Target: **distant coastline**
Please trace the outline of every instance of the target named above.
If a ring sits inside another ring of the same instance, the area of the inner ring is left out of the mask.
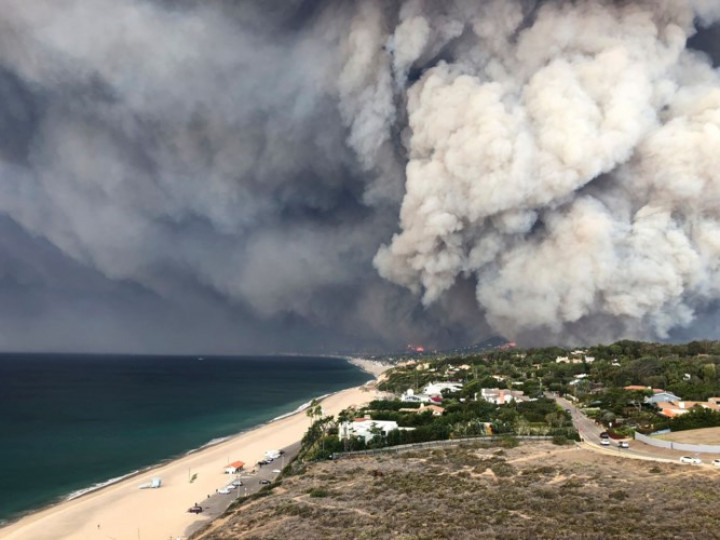
[[[348,362],[360,368],[372,376],[374,380],[380,377],[388,370],[393,367],[391,365],[375,360],[371,360],[358,357],[346,357]]]

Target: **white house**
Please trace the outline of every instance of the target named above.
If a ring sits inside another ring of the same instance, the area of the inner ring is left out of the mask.
[[[446,382],[433,382],[426,385],[423,390],[423,394],[430,396],[437,395],[441,395],[444,389],[451,392],[457,392],[462,390],[462,384],[458,383]]]
[[[405,402],[414,403],[427,403],[431,402],[431,396],[424,394],[415,394],[412,389],[409,389],[401,395],[401,401]]]
[[[584,362],[588,363],[592,363],[595,361],[595,357],[590,356],[586,356],[583,351],[574,351],[568,356],[557,356],[555,362],[558,363],[580,364]]]
[[[393,430],[413,430],[414,428],[399,428],[397,422],[393,421],[374,420],[367,418],[358,418],[351,422],[342,422],[339,427],[339,436],[340,440],[353,436],[365,439],[366,444],[377,434],[384,436]]]
[[[515,401],[524,401],[527,399],[522,391],[518,391],[494,388],[490,389],[484,388],[481,391],[481,398],[486,401],[498,405],[506,404]]]

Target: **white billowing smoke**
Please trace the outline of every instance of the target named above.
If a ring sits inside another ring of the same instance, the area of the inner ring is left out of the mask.
[[[685,49],[696,16],[708,24],[720,16],[719,2],[663,1],[562,1],[542,3],[500,0],[474,3],[457,1],[441,15],[429,3],[408,2],[413,13],[399,24],[394,36],[396,77],[432,46],[430,28],[445,27],[452,15],[467,17],[464,33],[447,59],[431,66],[407,89],[407,146],[406,189],[400,214],[400,232],[378,252],[374,263],[383,277],[421,293],[426,306],[438,300],[462,275],[475,278],[477,300],[491,325],[506,337],[542,335],[573,341],[615,337],[665,337],[672,328],[692,323],[695,311],[720,297],[720,78],[704,55]]]
[[[197,304],[228,327],[244,328],[250,345],[256,322],[272,346],[283,328],[316,329],[319,337],[391,345],[420,339],[439,345],[481,337],[492,330],[514,338],[572,341],[659,336],[697,320],[697,314],[720,299],[720,81],[708,58],[685,45],[697,25],[709,25],[720,18],[719,0],[259,0],[200,2],[153,0],[5,0],[0,25],[0,269],[0,323],[22,312],[31,323],[38,312],[24,284],[58,310],[55,295],[69,288],[50,279],[36,287],[23,269],[46,267],[11,249],[2,231],[8,220],[54,256],[96,273],[109,283],[137,286],[148,302],[195,321]],[[31,305],[25,311],[4,300],[4,272],[23,274],[6,288]],[[102,304],[106,295],[70,279],[69,309],[75,310],[75,287]],[[4,263],[6,252],[29,263],[18,269]],[[0,347],[16,350],[12,339],[0,335]],[[81,305],[76,320],[88,317]]]

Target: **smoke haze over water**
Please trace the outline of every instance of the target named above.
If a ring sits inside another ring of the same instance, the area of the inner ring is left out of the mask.
[[[172,352],[236,352],[331,349],[340,346],[395,346],[413,341],[438,346],[472,342],[496,332],[529,345],[546,342],[583,343],[620,338],[714,338],[720,329],[720,78],[720,2],[707,0],[569,1],[490,0],[320,1],[6,0],[0,25],[0,349]]]

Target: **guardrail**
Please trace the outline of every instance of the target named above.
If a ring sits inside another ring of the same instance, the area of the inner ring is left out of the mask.
[[[383,453],[394,452],[396,453],[409,450],[430,448],[448,446],[453,446],[465,443],[488,442],[501,442],[507,438],[520,441],[525,441],[544,442],[553,440],[553,436],[519,436],[509,435],[508,437],[496,436],[487,436],[466,438],[430,441],[372,449],[335,453],[334,455],[336,459],[348,457],[373,455]]]
[[[720,446],[716,445],[707,445],[697,444],[681,443],[657,439],[635,432],[635,439],[652,446],[657,447],[687,452],[720,454]]]

